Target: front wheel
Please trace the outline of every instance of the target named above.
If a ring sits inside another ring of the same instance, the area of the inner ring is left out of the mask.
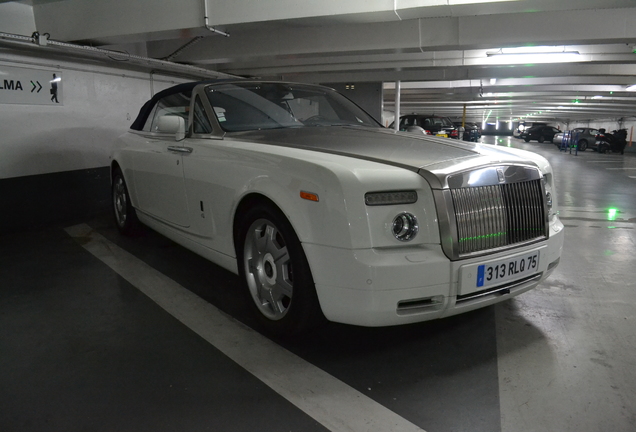
[[[237,255],[239,271],[247,286],[248,301],[254,306],[253,310],[257,318],[265,330],[281,336],[298,335],[317,325],[322,316],[311,272],[301,244],[286,217],[275,206],[262,204],[249,209],[241,219],[239,235],[237,242]]]
[[[585,140],[579,140],[577,144],[578,148],[578,151],[584,151],[587,149],[588,145],[587,141]]]
[[[530,142],[530,138],[529,137],[525,137],[524,140],[526,143]]]
[[[538,141],[540,143],[544,143],[545,139],[543,136],[539,136]]]

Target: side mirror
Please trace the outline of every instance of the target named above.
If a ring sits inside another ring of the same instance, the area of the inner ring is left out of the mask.
[[[180,141],[184,139],[186,134],[185,127],[185,120],[181,116],[171,115],[167,115],[165,116],[161,116],[158,120],[157,127],[159,132],[164,133],[175,134],[175,140]]]

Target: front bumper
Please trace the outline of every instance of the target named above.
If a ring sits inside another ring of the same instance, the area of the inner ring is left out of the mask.
[[[313,275],[320,304],[326,318],[331,321],[370,327],[397,325],[430,320],[458,314],[503,301],[533,288],[550,275],[558,263],[563,245],[563,226],[556,216],[550,224],[550,235],[548,240],[491,255],[451,262],[444,254],[440,245],[427,245],[409,248],[348,250],[304,243],[304,247]],[[461,269],[480,263],[514,256],[538,250],[540,254],[538,273],[490,290],[476,293],[465,289],[466,281],[462,279]]]

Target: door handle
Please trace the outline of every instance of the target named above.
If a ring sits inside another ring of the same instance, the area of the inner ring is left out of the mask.
[[[176,146],[169,146],[167,149],[170,151],[180,153],[191,153],[193,149],[188,147]]]

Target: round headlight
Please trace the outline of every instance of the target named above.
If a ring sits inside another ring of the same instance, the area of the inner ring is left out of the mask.
[[[398,240],[403,241],[409,241],[413,239],[416,235],[419,229],[417,219],[413,214],[407,213],[402,213],[394,218],[392,226],[392,233]]]

